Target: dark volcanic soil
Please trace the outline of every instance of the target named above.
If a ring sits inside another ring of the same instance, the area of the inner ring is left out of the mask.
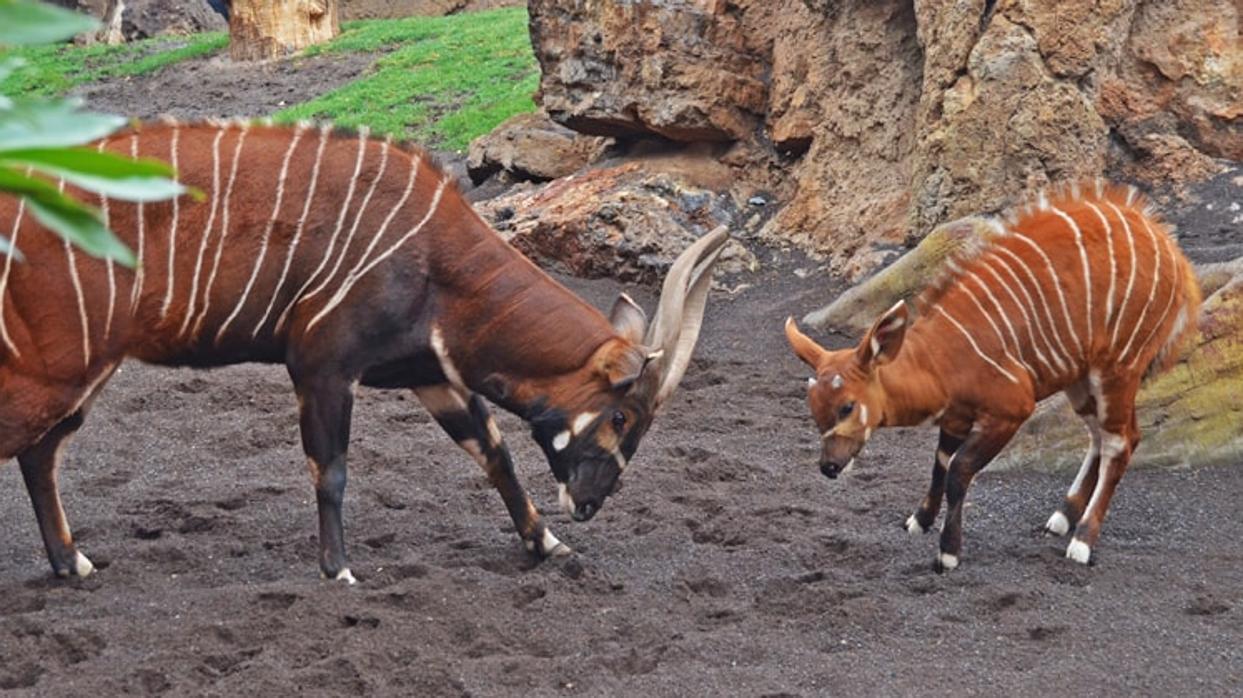
[[[802,397],[806,372],[783,345],[781,321],[828,301],[838,288],[791,273],[799,263],[780,257],[735,294],[714,293],[698,355],[678,394],[642,445],[621,491],[590,524],[575,524],[557,510],[551,474],[517,419],[503,418],[523,481],[577,557],[535,565],[521,548],[498,497],[476,469],[406,393],[361,392],[355,413],[346,521],[357,587],[318,580],[314,499],[300,452],[293,396],[282,368],[249,366],[204,373],[127,364],[109,386],[68,455],[61,480],[79,543],[101,570],[80,583],[51,580],[17,467],[0,470],[0,633],[0,687],[38,695],[323,693],[437,695],[1201,694],[1243,693],[1243,468],[1131,472],[1120,487],[1090,569],[1063,559],[1064,542],[1038,533],[1072,476],[984,472],[970,494],[963,568],[942,577],[931,572],[936,536],[911,537],[899,526],[923,494],[936,436],[930,429],[880,432],[853,474],[827,482],[814,467],[816,440]],[[84,92],[93,106],[149,115],[168,111],[182,117],[262,113],[322,91],[366,68],[334,60],[332,64],[239,71],[207,61]],[[1216,181],[1197,207],[1173,216],[1198,260],[1236,257],[1243,239],[1229,204],[1239,201],[1238,171]],[[600,307],[609,306],[616,284],[569,282]],[[651,309],[651,292],[635,293]]]
[[[557,510],[551,474],[517,420],[503,419],[523,478],[560,537],[579,551],[575,558],[533,565],[513,533],[503,507],[480,473],[406,394],[362,391],[355,414],[346,523],[357,587],[317,579],[314,502],[298,444],[295,403],[281,368],[250,366],[204,373],[127,364],[105,392],[62,470],[69,514],[83,550],[103,568],[86,582],[51,581],[18,470],[3,469],[0,565],[0,686],[44,694],[312,692],[423,695],[622,695],[999,694],[1222,694],[1243,692],[1243,518],[1243,468],[1131,472],[1120,489],[1091,569],[1063,560],[1064,542],[1037,533],[1071,477],[985,472],[970,494],[964,567],[944,577],[931,572],[935,536],[911,537],[899,526],[922,494],[936,436],[926,429],[881,432],[854,473],[835,482],[822,479],[813,464],[816,441],[802,399],[805,372],[784,348],[780,320],[823,300],[828,290],[794,277],[789,262],[770,267],[747,291],[714,294],[698,356],[679,393],[641,447],[622,490],[590,524],[575,524]],[[570,282],[600,307],[611,301],[615,284]]]
[[[75,91],[91,108],[141,118],[169,116],[187,120],[191,119],[268,116],[286,107],[310,100],[362,76],[377,58],[376,54],[335,54],[313,58],[249,63],[234,63],[224,54],[176,63],[149,74],[109,79],[84,86]]]

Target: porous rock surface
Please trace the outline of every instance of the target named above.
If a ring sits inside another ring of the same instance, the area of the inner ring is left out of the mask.
[[[1243,48],[1240,41],[1241,6],[1231,0],[1105,0],[1095,3],[971,0],[950,3],[889,0],[530,0],[531,36],[542,71],[539,102],[552,118],[579,132],[620,138],[657,136],[674,143],[727,142],[736,178],[773,194],[781,210],[766,222],[764,234],[828,254],[832,270],[857,278],[879,265],[895,245],[912,244],[940,223],[970,214],[996,212],[1033,188],[1055,181],[1103,174],[1154,187],[1206,178],[1221,169],[1221,161],[1243,159]]]

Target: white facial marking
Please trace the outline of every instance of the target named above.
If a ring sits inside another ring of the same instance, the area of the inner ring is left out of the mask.
[[[344,568],[334,578],[335,581],[343,581],[348,585],[353,585],[357,583],[349,568]]]
[[[563,483],[558,483],[558,500],[564,511],[568,513],[573,513],[576,507],[572,496],[568,491],[567,486]]]
[[[868,425],[868,412],[866,404],[861,403],[859,406],[858,416],[859,420],[862,425]]]
[[[842,388],[844,384],[844,378],[839,374],[835,374],[832,379],[830,385],[835,390]]]
[[[555,436],[552,442],[552,444],[554,451],[559,452],[563,450],[569,445],[571,434],[568,430],[560,433]]]
[[[913,514],[911,515],[906,522],[906,528],[908,532],[913,535],[918,535],[922,534],[926,531]]]
[[[78,551],[75,556],[74,566],[76,575],[81,578],[89,575],[94,571],[94,566],[88,558]]]
[[[948,571],[956,569],[959,564],[959,560],[958,556],[945,553],[938,553],[938,559],[941,569]]]
[[[1051,516],[1045,526],[1046,532],[1058,536],[1062,536],[1069,532],[1069,522],[1064,513],[1060,511],[1056,511]]]
[[[1085,543],[1077,539],[1073,539],[1068,546],[1066,553],[1066,557],[1079,563],[1086,564],[1089,562],[1091,551],[1090,547]]]
[[[571,426],[571,430],[574,435],[578,435],[588,427],[598,416],[599,412],[586,412],[577,416]]]

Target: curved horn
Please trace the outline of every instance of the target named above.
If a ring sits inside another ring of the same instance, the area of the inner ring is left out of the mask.
[[[657,407],[670,397],[686,371],[701,328],[714,265],[729,239],[727,228],[721,226],[699,239],[680,255],[671,268],[665,280],[656,316],[645,338],[645,345],[663,351],[654,398]]]

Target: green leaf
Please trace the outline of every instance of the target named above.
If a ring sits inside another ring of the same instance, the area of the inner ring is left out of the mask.
[[[127,120],[120,116],[78,111],[79,102],[75,100],[47,101],[43,100],[15,99],[10,108],[0,111],[0,151],[77,146],[106,136],[125,124]]]
[[[17,248],[13,247],[9,240],[3,236],[0,236],[0,254],[7,254],[20,261],[24,260],[20,252]]]
[[[5,168],[0,168],[0,190],[23,197],[34,214],[44,225],[94,256],[116,259],[121,264],[133,267],[135,260],[132,253],[115,235],[104,226],[98,212],[67,197],[47,181]]]
[[[62,169],[108,178],[151,177],[174,177],[175,173],[171,166],[157,159],[147,158],[136,159],[106,151],[100,151],[94,148],[51,148],[15,150],[0,152],[0,158],[10,161],[19,161],[25,164]]]
[[[94,19],[74,12],[31,0],[0,0],[0,44],[13,45],[28,45],[50,43],[68,39],[77,34],[95,29],[99,25]]]
[[[149,159],[134,159],[89,148],[65,148],[61,149],[31,149],[0,152],[0,166],[28,166],[87,190],[118,199],[130,201],[157,201],[175,197],[185,193],[186,187],[166,176],[174,174],[170,166],[158,161]]]
[[[136,261],[130,249],[106,227],[96,212],[66,197],[57,202],[47,202],[31,198],[27,200],[30,209],[42,224],[93,256],[106,259],[110,258],[127,267],[135,267]]]

